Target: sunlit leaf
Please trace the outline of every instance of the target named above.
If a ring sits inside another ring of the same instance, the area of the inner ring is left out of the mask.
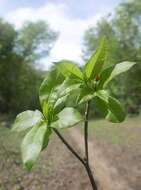
[[[130,62],[124,61],[126,62],[122,62],[118,64],[116,64],[109,76],[108,75],[106,79],[105,77],[104,86],[106,86],[109,82],[110,81],[118,75],[122,73],[127,71],[137,63],[133,62]]]
[[[105,61],[106,53],[106,40],[104,37],[101,41],[101,42],[97,50],[96,51],[91,57],[88,61],[85,67],[85,74],[87,79],[94,79],[100,72],[101,71]]]
[[[58,115],[58,120],[52,123],[51,126],[52,128],[56,128],[61,129],[71,127],[75,125],[84,119],[82,117],[81,115],[76,109],[69,107],[66,108],[64,108]]]
[[[23,162],[27,169],[30,170],[33,166],[38,158],[43,146],[44,139],[46,131],[47,131],[47,127],[45,123],[40,124],[42,125],[36,125],[28,132],[24,138],[21,146],[22,156]]]
[[[71,61],[67,60],[63,60],[57,63],[56,64],[60,71],[63,75],[68,77],[68,76],[72,75],[82,80],[83,80],[83,74],[77,65],[77,64]]]
[[[64,80],[64,77],[58,72],[57,68],[53,68],[50,72],[48,72],[46,77],[43,81],[40,87],[39,94],[40,101],[42,106],[43,106],[43,102],[46,101],[48,101],[48,99],[50,96],[50,95],[56,86],[60,85]]]
[[[53,89],[53,91],[51,93],[48,102],[49,100],[49,104],[53,105],[54,112],[57,113],[63,108],[67,99],[67,98],[70,94],[71,93],[76,90],[80,87],[81,83],[78,79],[78,81],[74,79],[73,80],[68,78],[62,83],[62,84]]]
[[[42,113],[40,111],[36,110],[35,111],[27,110],[29,111],[25,111],[17,115],[17,116],[13,125],[12,130],[15,131],[22,131],[27,129],[35,125],[41,121],[43,116],[42,117]]]

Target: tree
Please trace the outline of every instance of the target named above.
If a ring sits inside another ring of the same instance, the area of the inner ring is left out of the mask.
[[[36,22],[26,22],[23,26],[18,32],[18,37],[16,43],[16,52],[23,56],[26,60],[32,62],[32,63],[43,57],[47,56],[49,53],[52,47],[58,36],[58,33],[54,31],[50,28],[48,24],[43,21],[38,21]]]
[[[39,107],[39,104],[37,104],[38,93],[38,89],[43,76],[42,77],[43,72],[38,69],[37,71],[35,62],[40,58],[46,55],[47,56],[54,42],[56,41],[57,33],[50,29],[48,25],[42,21],[34,23],[30,22],[26,23],[20,30],[17,30],[10,24],[1,19],[0,22],[0,111],[8,113],[10,112],[17,113],[26,109],[32,108]],[[24,96],[22,95],[24,90]]]

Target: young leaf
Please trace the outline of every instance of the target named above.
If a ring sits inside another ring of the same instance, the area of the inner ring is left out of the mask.
[[[48,102],[49,100],[49,104],[53,105],[54,112],[57,113],[63,109],[61,108],[63,108],[68,97],[72,91],[78,90],[78,88],[79,88],[81,84],[80,80],[77,81],[77,80],[67,78],[63,83],[55,88],[51,93]]]
[[[94,79],[100,72],[101,71],[105,61],[106,53],[106,40],[107,39],[103,38],[100,43],[100,45],[96,51],[96,53],[94,53],[88,61],[85,67],[85,74],[87,79]]]
[[[43,102],[46,101],[48,101],[48,99],[50,95],[54,88],[56,88],[56,86],[60,85],[64,81],[64,77],[59,73],[57,68],[55,67],[49,72],[48,73],[46,77],[43,81],[40,87],[39,94],[40,101],[42,106],[43,106]]]
[[[77,64],[71,61],[67,60],[63,60],[61,61],[56,64],[61,73],[66,77],[70,76],[71,75],[72,75],[82,80],[83,80],[83,74],[77,65]]]
[[[74,79],[68,78],[65,79],[67,80],[64,80],[63,84],[60,86],[59,91],[60,96],[64,96],[75,90],[76,90],[82,85],[82,81]]]
[[[21,146],[22,156],[23,162],[27,169],[30,170],[33,166],[37,159],[42,149],[44,140],[45,134],[47,130],[47,128],[46,123],[42,123],[41,125],[36,125],[28,132],[24,138]]]
[[[43,116],[41,112],[37,110],[33,111],[27,110],[29,111],[25,111],[17,115],[17,116],[13,125],[12,130],[15,131],[22,131],[27,129],[37,124],[41,121]]]
[[[106,86],[109,82],[110,80],[111,82],[111,78],[112,79],[118,75],[129,70],[129,69],[137,63],[133,62],[130,62],[124,61],[126,62],[123,62],[116,64],[109,76],[106,77],[104,82],[104,86]]]
[[[54,106],[53,110],[54,108],[54,113],[56,114],[60,112],[64,107],[68,97],[68,93],[67,95],[61,97],[55,102]]]
[[[64,108],[58,115],[58,120],[52,123],[51,126],[53,128],[57,128],[61,129],[71,127],[75,125],[81,121],[83,120],[81,115],[76,109],[69,107],[68,108]]]

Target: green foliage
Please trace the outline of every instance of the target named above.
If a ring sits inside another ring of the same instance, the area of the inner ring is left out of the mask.
[[[107,70],[103,71],[101,80],[98,88],[102,88],[104,82],[108,77],[110,81],[109,75],[111,75],[112,67],[116,64],[122,61],[124,62],[127,60],[138,63],[136,67],[131,70],[123,75],[122,75],[117,79],[115,78],[107,87],[111,93],[120,99],[124,104],[126,108],[129,113],[139,113],[141,105],[141,87],[140,85],[141,77],[141,32],[140,27],[141,23],[141,0],[134,0],[130,1],[123,2],[116,7],[115,14],[109,14],[103,18],[100,19],[96,26],[89,28],[85,33],[84,39],[84,43],[83,56],[86,61],[88,58],[96,49],[98,43],[102,36],[105,36],[106,40],[108,41],[107,46],[107,57],[105,63]],[[126,63],[122,66],[126,68],[132,64]],[[113,71],[114,74],[118,71]],[[119,64],[117,67],[121,68]],[[122,71],[123,72],[124,68]]]
[[[114,66],[112,66],[104,70],[103,71],[100,76],[101,78],[99,85],[99,87],[105,86],[114,78],[118,75],[129,70],[129,69],[137,63],[133,62],[126,62],[128,61],[117,64]]]
[[[71,127],[77,124],[81,121],[82,121],[82,118],[79,112],[73,108],[66,107],[68,108],[64,108],[58,115],[58,117],[56,121],[51,124],[51,127],[56,128],[61,128],[59,129]]]
[[[21,147],[23,162],[27,168],[28,169],[30,170],[37,159],[43,147],[43,144],[45,135],[47,128],[45,123],[40,123],[42,124],[38,124],[33,127],[26,135],[23,140]]]
[[[124,121],[125,117],[125,113],[120,103],[119,102],[119,101],[112,97],[109,97],[108,100],[108,106],[109,110],[107,115],[106,118],[112,122],[114,123],[118,123]]]
[[[40,111],[36,110],[37,111],[32,111],[28,110],[28,111],[23,112],[18,115],[17,116],[15,120],[15,122],[12,129],[14,130],[12,131],[20,131],[25,130],[37,124],[41,121],[42,117],[42,115]]]
[[[110,96],[109,95],[105,90],[100,90],[96,92],[96,98],[97,96],[96,102],[97,100],[97,106],[102,113],[104,114],[105,118],[114,123],[122,122],[125,118],[125,113],[121,105],[118,100],[117,100],[114,98]]]
[[[17,38],[16,51],[21,55],[24,57],[26,57],[26,60],[31,61],[37,61],[38,59],[48,55],[53,45],[54,40],[56,40],[58,35],[57,33],[51,30],[48,24],[47,24],[43,21],[39,21],[37,22],[26,22],[21,29],[20,31],[19,29],[19,34]]]
[[[77,104],[81,104],[90,100],[95,96],[94,91],[90,88],[88,87],[84,87],[80,89],[79,95],[77,99]]]
[[[73,75],[73,76],[83,80],[83,75],[81,71],[77,66],[76,63],[73,62],[68,60],[63,60],[59,62],[56,62],[57,65],[60,71],[64,76],[68,76]]]
[[[88,61],[85,67],[85,70],[84,71],[87,79],[92,79],[96,77],[96,75],[98,75],[102,69],[103,66],[105,61],[106,51],[106,40],[104,37],[101,41],[101,43],[98,49],[97,50]]]
[[[42,83],[40,87],[39,94],[39,96],[41,104],[43,104],[44,101],[48,101],[49,98],[51,98],[51,94],[53,93],[53,88],[54,90],[56,86],[63,82],[64,78],[62,75],[60,75],[55,67],[53,67],[47,75]],[[52,77],[54,77],[53,79],[52,81]]]
[[[17,116],[15,123],[13,127],[13,130],[21,131],[30,127],[32,127],[25,137],[22,144],[22,157],[24,165],[30,170],[38,158],[41,151],[45,149],[49,142],[50,137],[53,131],[57,129],[65,129],[74,126],[84,119],[78,111],[72,105],[68,107],[66,106],[67,100],[71,94],[77,91],[77,95],[76,106],[85,102],[93,101],[97,103],[97,108],[103,113],[105,118],[114,123],[118,122],[122,122],[125,118],[125,113],[121,105],[118,100],[109,95],[106,89],[104,89],[106,83],[119,74],[126,71],[132,67],[136,63],[124,62],[112,67],[107,71],[104,66],[104,62],[106,55],[105,51],[106,43],[103,39],[98,49],[94,55],[92,55],[82,70],[82,73],[77,65],[70,61],[61,61],[56,64],[44,80],[41,85],[39,92],[39,97],[42,110],[42,113],[38,111],[28,111],[24,112]],[[99,83],[102,79],[102,84]]]

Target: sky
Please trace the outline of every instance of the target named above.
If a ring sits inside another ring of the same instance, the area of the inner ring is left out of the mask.
[[[25,21],[29,20],[33,21],[42,20],[49,23],[51,28],[59,32],[59,37],[52,50],[49,57],[42,60],[42,63],[45,68],[48,68],[51,64],[51,62],[56,61],[63,59],[69,59],[77,62],[82,63],[82,51],[81,53],[83,42],[83,36],[85,31],[91,26],[95,26],[98,20],[102,17],[109,13],[113,13],[114,9],[122,0],[0,0],[0,17],[2,17],[11,23],[15,25],[16,28],[20,28]]]

